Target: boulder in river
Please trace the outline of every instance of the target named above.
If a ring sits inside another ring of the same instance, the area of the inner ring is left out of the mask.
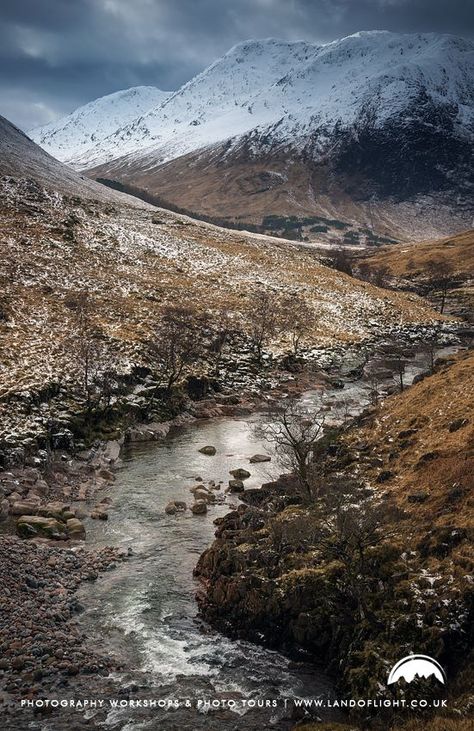
[[[248,479],[251,475],[251,473],[246,470],[242,468],[236,468],[238,469],[231,470],[230,473],[235,479],[239,480],[243,480]]]
[[[254,454],[249,460],[250,463],[262,463],[271,461],[271,457],[269,455],[261,454]]]
[[[101,504],[97,504],[89,516],[93,519],[106,520],[108,520],[108,513],[105,505]]]
[[[191,506],[191,510],[193,514],[197,515],[206,514],[208,509],[207,504],[205,500],[196,500],[196,502]]]
[[[214,494],[205,488],[201,487],[194,491],[194,496],[195,500],[204,500],[209,503],[215,502],[215,498]]]
[[[214,446],[210,445],[206,445],[199,449],[198,451],[204,455],[213,456],[215,455],[217,450]]]
[[[30,515],[23,515],[18,519],[17,526],[17,531],[20,537],[25,538],[29,538],[37,536],[63,540],[67,539],[66,526],[54,518],[44,516]]]
[[[244,490],[244,484],[241,480],[237,479],[233,479],[229,481],[229,491],[232,492],[243,492]]]
[[[173,515],[179,512],[184,512],[187,508],[187,504],[183,501],[172,500],[166,505],[165,509],[165,513],[169,515]]]
[[[85,540],[86,534],[85,528],[83,523],[77,518],[73,517],[66,520],[66,526],[69,538],[74,539],[81,540]]]

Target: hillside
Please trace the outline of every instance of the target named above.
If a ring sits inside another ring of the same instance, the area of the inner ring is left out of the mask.
[[[369,250],[357,256],[357,266],[370,272],[383,272],[385,277],[394,285],[402,289],[410,289],[429,296],[439,306],[440,292],[446,288],[446,297],[445,311],[465,318],[471,322],[474,317],[474,230],[469,230],[454,236],[403,245],[385,246],[375,250]]]
[[[55,191],[84,198],[105,202],[120,203],[133,206],[145,207],[145,204],[138,202],[134,198],[109,189],[91,180],[61,163],[34,143],[29,137],[0,115],[0,176],[11,176],[15,178],[27,178],[44,185]]]
[[[76,113],[56,124],[58,135],[67,127],[69,143],[54,148],[55,125],[34,132],[35,139],[91,176],[113,179],[140,186],[183,208],[243,222],[259,223],[267,215],[330,218],[401,238],[449,234],[466,227],[472,218],[471,196],[474,117],[474,50],[471,42],[453,36],[430,34],[406,35],[372,31],[359,33],[325,45],[269,39],[241,43],[147,113],[119,126],[115,132],[78,154],[78,147],[72,135]],[[312,240],[325,231],[305,231]],[[327,237],[341,238],[336,228]],[[94,103],[100,109],[103,100]]]
[[[13,144],[3,142],[2,170],[29,177],[0,177],[0,242],[3,262],[0,329],[2,360],[0,371],[0,410],[3,437],[14,445],[19,425],[34,440],[52,420],[38,417],[36,402],[61,394],[58,407],[60,414],[69,388],[76,387],[84,357],[83,344],[70,345],[78,330],[78,308],[86,298],[94,332],[108,355],[100,367],[126,376],[136,367],[155,367],[150,358],[150,347],[166,305],[187,303],[210,318],[211,333],[225,312],[245,334],[250,331],[256,295],[264,291],[274,299],[290,293],[302,296],[313,316],[302,343],[306,351],[370,338],[411,323],[435,323],[439,317],[416,296],[385,291],[319,264],[313,253],[276,239],[230,231],[154,208],[90,182],[84,187],[80,176],[48,156],[11,126],[4,124]],[[280,354],[291,346],[281,335],[269,347]],[[46,186],[31,179],[38,174]],[[107,203],[98,200],[102,191]]]
[[[367,256],[361,259],[371,266],[382,266],[387,268],[389,275],[411,281],[421,279],[427,275],[427,266],[431,260],[441,261],[451,267],[455,274],[467,277],[474,277],[474,230],[469,230],[450,237],[429,240],[408,245],[385,246],[371,252],[367,252]]]

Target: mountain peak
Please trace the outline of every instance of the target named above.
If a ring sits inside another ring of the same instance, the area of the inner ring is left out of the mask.
[[[119,127],[142,115],[155,106],[160,104],[170,96],[171,92],[166,92],[152,86],[136,86],[128,89],[120,90],[94,100],[79,108],[60,120],[52,122],[41,128],[33,129],[30,133],[33,139],[50,152],[54,156],[63,161],[68,162],[105,139]]]
[[[160,97],[143,112],[132,114],[133,105],[123,100],[128,113],[119,120],[109,113],[109,98],[95,102],[92,110],[107,108],[107,125],[91,134],[89,125],[83,132],[80,125],[89,119],[86,107],[35,138],[54,153],[99,176],[120,180],[156,191],[172,203],[196,210],[194,201],[182,200],[189,185],[175,187],[175,176],[170,173],[170,189],[160,187],[172,164],[180,166],[178,159],[193,155],[192,161],[181,163],[187,182],[204,159],[232,167],[232,161],[269,167],[255,183],[244,180],[238,189],[260,195],[262,191],[279,189],[280,196],[273,194],[272,205],[293,211],[290,202],[299,200],[293,189],[283,196],[291,165],[301,163],[308,177],[302,194],[310,211],[319,206],[327,210],[328,203],[317,203],[334,189],[335,181],[344,180],[351,198],[425,195],[443,190],[465,195],[470,183],[470,155],[474,148],[474,43],[454,36],[431,33],[401,34],[380,30],[362,31],[326,44],[270,38],[245,40],[234,47],[174,93]],[[274,160],[284,157],[283,171]],[[61,139],[61,147],[55,143],[55,135]],[[203,190],[211,179],[208,174]]]

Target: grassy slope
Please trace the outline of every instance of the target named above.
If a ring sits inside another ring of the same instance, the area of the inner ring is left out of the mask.
[[[391,494],[400,506],[412,516],[418,526],[423,522],[423,529],[452,525],[472,531],[474,527],[474,411],[474,355],[471,351],[444,366],[437,372],[403,393],[387,399],[378,412],[373,424],[348,436],[348,443],[353,444],[359,440],[369,443],[371,459],[378,458],[383,463],[376,466],[361,463],[359,469],[366,479],[373,483],[382,470],[390,471],[394,475],[384,482],[383,490]],[[408,501],[413,493],[425,493],[427,498],[418,504]]]
[[[437,315],[416,296],[382,290],[320,265],[310,252],[302,252],[292,245],[225,230],[162,211],[142,210],[63,198],[9,182],[0,192],[0,246],[3,264],[2,285],[2,303],[9,317],[0,324],[0,340],[3,366],[0,370],[0,395],[33,387],[67,373],[69,355],[63,348],[64,336],[72,328],[71,313],[66,304],[67,296],[87,289],[93,301],[97,323],[122,352],[124,364],[141,361],[142,343],[156,324],[163,306],[171,302],[187,303],[212,312],[224,308],[235,313],[245,326],[251,319],[250,294],[261,288],[283,293],[298,291],[307,299],[314,311],[314,320],[306,345],[319,345],[359,340],[392,325],[434,321]],[[77,219],[73,225],[67,225],[71,215]]]
[[[468,230],[457,235],[437,240],[431,240],[408,245],[404,244],[382,247],[374,254],[367,257],[366,261],[372,266],[386,266],[392,276],[410,279],[416,279],[426,274],[426,266],[430,259],[445,261],[452,265],[456,273],[474,275],[474,230]]]

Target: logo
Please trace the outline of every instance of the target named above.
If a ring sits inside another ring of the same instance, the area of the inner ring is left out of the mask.
[[[387,680],[388,685],[395,683],[403,677],[407,683],[411,683],[416,677],[428,678],[434,676],[440,683],[445,684],[446,680],[446,675],[440,664],[434,659],[425,655],[417,655],[413,654],[405,657],[396,663],[391,670]]]

